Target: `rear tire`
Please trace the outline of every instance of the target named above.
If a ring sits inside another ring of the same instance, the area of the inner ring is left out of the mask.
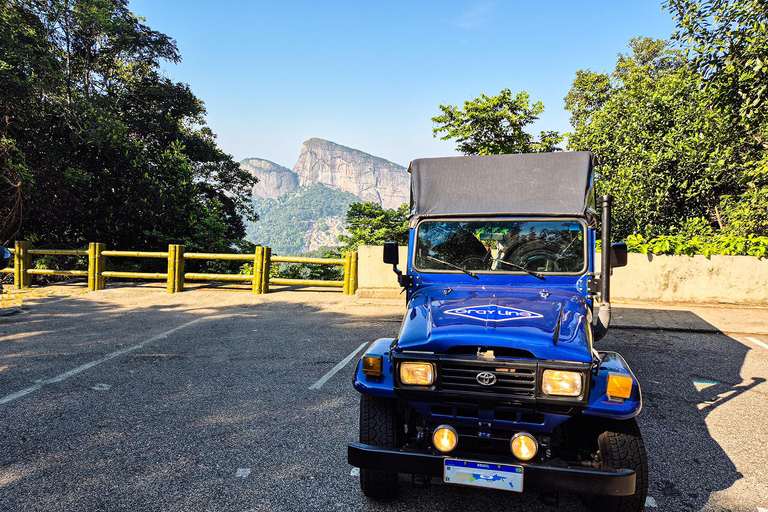
[[[601,467],[615,469],[626,468],[635,470],[636,476],[635,494],[628,496],[617,497],[605,496],[588,496],[583,499],[592,511],[599,512],[641,512],[645,505],[648,487],[648,465],[646,452],[640,431],[635,419],[626,420],[611,420],[600,424],[604,429],[597,439],[601,462]]]
[[[400,432],[401,429],[395,400],[391,399],[363,394],[360,401],[360,431],[359,438],[361,443],[386,448],[398,448],[401,437]],[[365,496],[377,500],[384,501],[392,499],[396,493],[398,481],[398,474],[393,472],[365,469],[360,468],[360,483],[361,489]]]

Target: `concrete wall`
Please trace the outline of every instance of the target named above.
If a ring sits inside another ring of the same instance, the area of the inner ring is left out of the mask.
[[[383,246],[360,246],[358,250],[358,288],[357,295],[363,297],[370,297],[393,298],[398,296],[401,289],[398,284],[396,275],[392,270],[392,266],[383,263]],[[405,274],[407,262],[407,247],[399,247],[400,268]]]
[[[670,302],[705,302],[768,305],[768,259],[760,259],[750,256],[686,256],[629,254],[628,266],[614,269],[611,284],[611,294],[613,298],[618,299]]]
[[[628,266],[614,269],[611,285],[611,297],[616,300],[634,300],[662,302],[739,303],[743,304],[768,305],[768,259],[759,259],[749,256],[683,256],[628,254]],[[383,247],[364,246],[359,248],[358,279],[359,284],[358,295],[362,297],[398,297],[400,289],[390,265],[383,264]],[[400,247],[400,269],[405,271],[407,259],[407,248]]]

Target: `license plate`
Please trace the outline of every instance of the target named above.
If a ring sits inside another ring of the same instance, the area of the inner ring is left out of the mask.
[[[523,492],[523,467],[455,459],[445,459],[444,466],[444,482],[454,484],[497,489],[516,492]]]

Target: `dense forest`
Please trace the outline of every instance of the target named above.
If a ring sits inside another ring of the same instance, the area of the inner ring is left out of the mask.
[[[249,193],[256,180],[216,146],[215,136],[205,123],[205,107],[187,85],[170,80],[160,68],[164,62],[177,63],[181,58],[174,40],[149,28],[129,10],[127,0],[50,0],[45,2],[12,0],[0,3],[0,244],[23,238],[42,246],[79,247],[90,241],[105,242],[109,248],[157,249],[171,242],[185,244],[188,250],[229,252],[233,246],[242,245],[245,234],[244,220],[256,220]]]

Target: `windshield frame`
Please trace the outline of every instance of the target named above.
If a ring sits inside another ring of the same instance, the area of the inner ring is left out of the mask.
[[[520,216],[507,216],[501,217],[489,216],[469,217],[465,216],[459,217],[451,217],[442,216],[438,217],[423,217],[419,219],[414,231],[414,248],[411,254],[413,269],[419,273],[430,274],[465,274],[460,270],[437,269],[423,269],[418,267],[416,263],[416,251],[419,240],[419,234],[422,224],[429,222],[488,222],[503,221],[526,222],[556,222],[561,221],[576,222],[580,224],[582,228],[584,259],[583,267],[577,271],[568,272],[536,271],[540,274],[553,277],[567,276],[582,276],[588,271],[592,255],[589,249],[589,228],[585,219],[580,217],[560,216],[538,216],[534,217]],[[508,266],[509,270],[482,270],[468,269],[477,275],[504,276],[528,276],[528,273]]]

